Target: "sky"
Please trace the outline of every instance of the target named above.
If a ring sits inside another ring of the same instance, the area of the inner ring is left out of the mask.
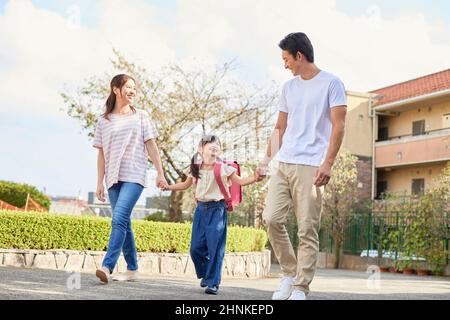
[[[127,1],[109,0],[0,0],[0,116],[0,179],[31,184],[53,196],[80,196],[86,199],[88,191],[96,191],[96,151],[78,122],[67,116],[59,93],[65,88],[80,88],[88,78],[111,72],[112,47],[117,48],[130,60],[154,71],[169,63],[174,62],[201,68],[208,68],[234,58],[239,66],[233,75],[246,84],[263,85],[274,82],[278,87],[292,75],[283,68],[278,42],[289,32],[302,31],[309,35],[314,47],[318,67],[340,76],[347,90],[364,92],[449,68],[450,64],[450,1],[389,0],[321,0],[317,1],[295,0],[262,1],[252,0],[209,1],[205,0],[131,0]],[[141,199],[159,192],[153,187],[145,190]]]

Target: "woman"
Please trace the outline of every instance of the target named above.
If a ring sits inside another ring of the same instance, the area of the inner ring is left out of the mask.
[[[136,95],[136,84],[133,78],[123,73],[112,78],[110,86],[111,91],[106,103],[106,112],[98,119],[93,146],[99,149],[97,165],[98,169],[98,182],[96,196],[101,201],[105,202],[103,181],[104,177],[112,209],[112,230],[110,236],[108,248],[101,267],[96,272],[96,276],[104,283],[108,283],[122,250],[127,264],[127,272],[113,279],[118,280],[135,280],[138,267],[137,262],[137,255],[134,238],[131,226],[131,213],[144,188],[148,186],[147,180],[148,156],[157,170],[157,187],[166,188],[167,183],[164,177],[158,148],[156,144],[157,132],[147,113],[133,107],[133,100]]]

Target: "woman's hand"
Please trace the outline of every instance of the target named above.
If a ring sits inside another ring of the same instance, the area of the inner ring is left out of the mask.
[[[163,189],[165,191],[164,189],[167,189],[169,185],[168,184],[164,176],[159,174],[157,177],[156,182],[156,186],[159,188]]]
[[[104,188],[102,183],[100,184],[98,184],[97,187],[96,195],[98,199],[99,200],[103,202],[107,201],[106,200],[104,194]]]

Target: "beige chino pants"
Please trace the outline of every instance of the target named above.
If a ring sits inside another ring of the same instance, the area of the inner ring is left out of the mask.
[[[269,239],[284,276],[296,277],[294,287],[308,294],[310,284],[314,277],[319,249],[319,233],[323,187],[317,187],[312,184],[318,167],[305,165],[289,164],[280,162],[279,167],[271,178],[269,184],[265,207],[263,214],[263,219],[268,231]],[[292,206],[297,219],[299,244],[296,257],[285,226],[287,215]]]

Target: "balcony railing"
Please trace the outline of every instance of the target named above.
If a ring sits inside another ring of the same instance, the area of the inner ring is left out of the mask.
[[[391,139],[386,141],[381,141],[376,143],[375,164],[377,168],[404,165],[421,164],[435,162],[446,161],[450,160],[450,129],[443,129],[439,130],[428,131],[427,134],[415,136],[410,135],[395,139]]]
[[[450,128],[441,128],[443,129],[438,129],[426,131],[422,132],[424,133],[413,135],[415,134],[410,134],[394,136],[389,137],[386,139],[377,139],[376,142],[395,141],[405,140],[407,138],[423,138],[427,136],[431,137],[432,136],[438,136],[445,135],[446,133],[450,135]]]

